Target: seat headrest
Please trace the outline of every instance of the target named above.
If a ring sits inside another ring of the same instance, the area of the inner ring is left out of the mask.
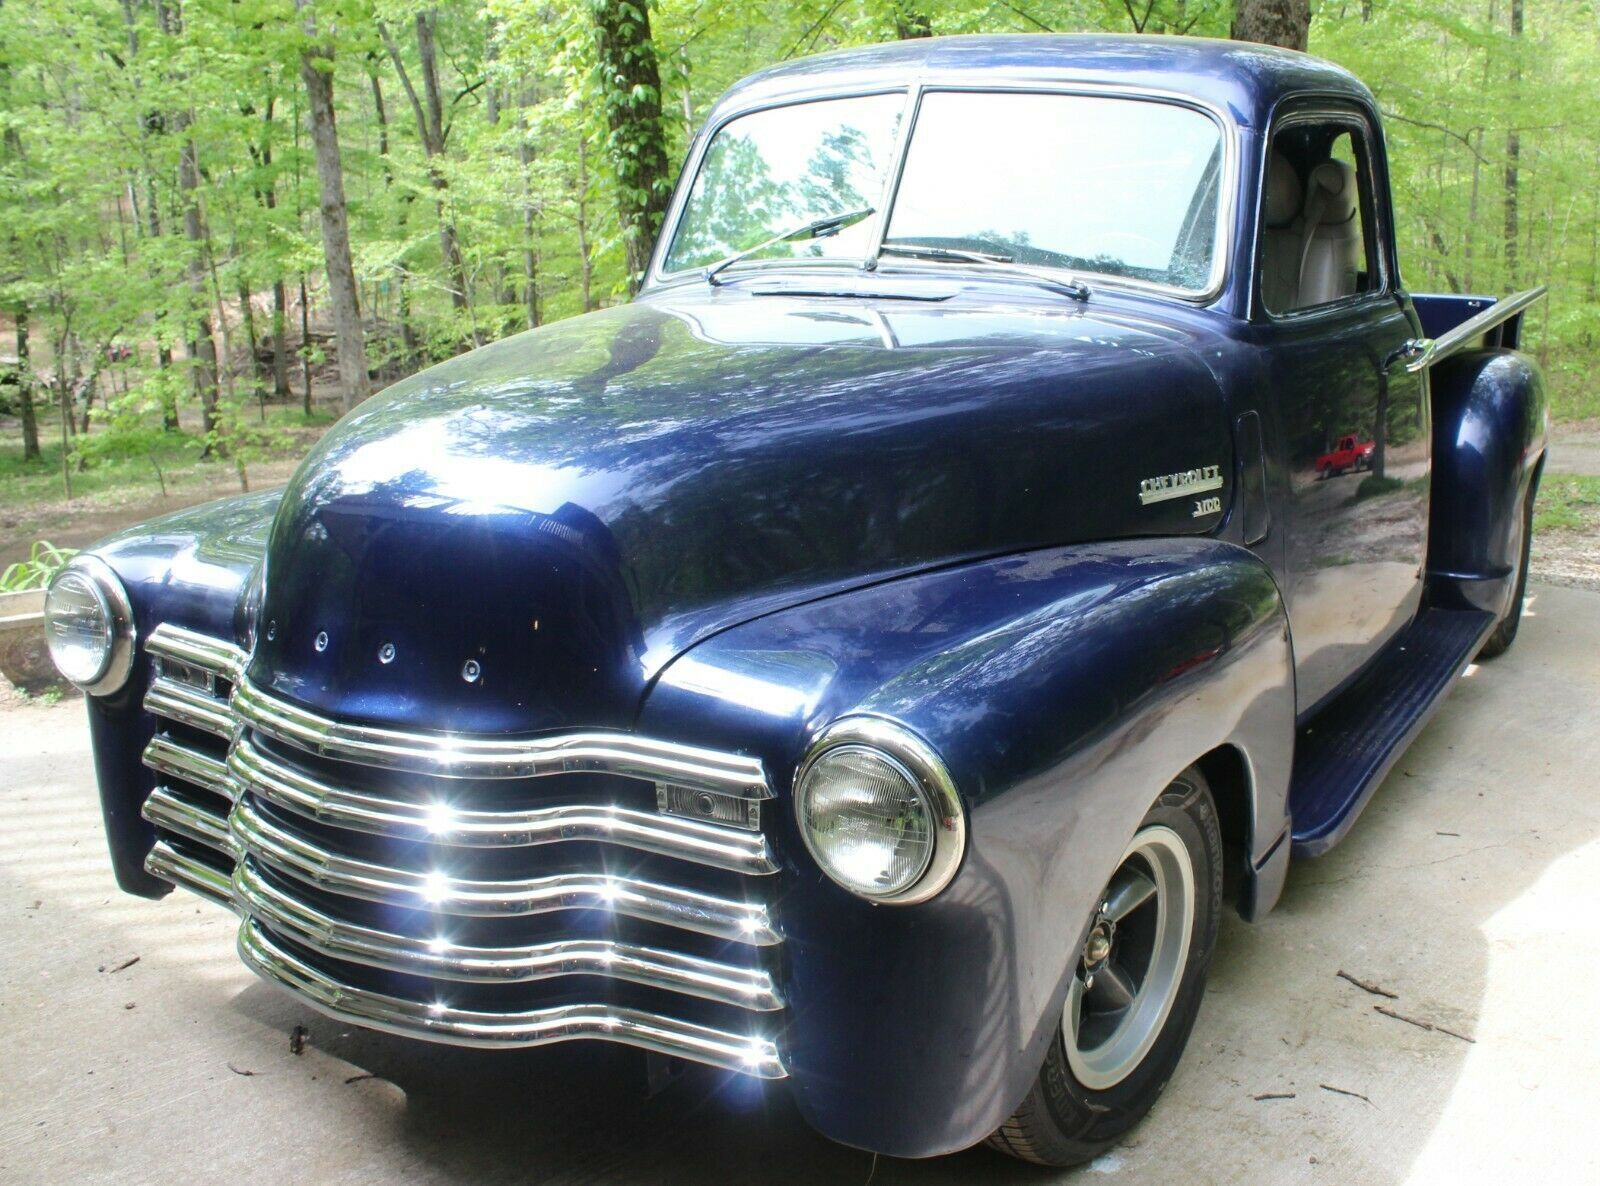
[[[1358,190],[1355,169],[1347,163],[1329,159],[1317,165],[1311,172],[1308,183],[1309,194],[1306,205],[1309,213],[1314,199],[1319,202],[1318,224],[1324,226],[1344,224],[1352,219],[1356,213],[1358,204]]]
[[[1265,214],[1266,226],[1277,230],[1287,226],[1300,214],[1302,195],[1301,183],[1293,166],[1281,153],[1273,152],[1269,159],[1265,183]]]

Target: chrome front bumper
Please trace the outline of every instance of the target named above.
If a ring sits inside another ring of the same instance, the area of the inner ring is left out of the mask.
[[[606,1039],[766,1078],[786,1075],[774,1036],[784,1008],[772,971],[780,936],[758,891],[776,864],[761,833],[649,811],[656,783],[757,800],[771,795],[758,761],[622,734],[590,732],[522,740],[411,734],[328,720],[255,689],[244,677],[245,654],[227,643],[162,624],[146,643],[158,669],[144,703],[160,726],[143,759],[160,777],[142,810],[158,834],[147,871],[229,907],[241,915],[238,952],[251,969],[340,1020],[414,1037],[479,1047],[534,1046],[580,1038]],[[593,779],[634,794],[632,805],[606,801]],[[507,849],[522,850],[512,864],[539,875],[507,877]],[[475,802],[471,789],[487,785],[514,791]],[[542,856],[569,850],[587,855],[549,863]],[[538,780],[563,775],[552,797]]]

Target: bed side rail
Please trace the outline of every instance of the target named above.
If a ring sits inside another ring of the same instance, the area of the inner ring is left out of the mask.
[[[1528,308],[1547,294],[1548,286],[1541,285],[1502,299],[1434,339],[1415,339],[1406,345],[1404,359],[1407,371],[1417,372],[1432,366],[1457,353],[1482,338],[1488,338],[1485,344],[1491,347],[1516,348],[1519,344],[1522,318]]]

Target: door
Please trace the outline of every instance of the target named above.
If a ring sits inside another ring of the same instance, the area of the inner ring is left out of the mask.
[[[1289,116],[1273,129],[1257,288],[1267,369],[1281,429],[1287,484],[1287,598],[1296,659],[1298,709],[1304,716],[1349,680],[1417,612],[1425,557],[1430,461],[1425,382],[1404,368],[1406,343],[1418,335],[1407,311],[1392,290],[1388,239],[1381,235],[1371,135],[1365,117],[1355,111],[1306,111]],[[1343,446],[1361,450],[1369,440],[1374,447],[1360,466]]]

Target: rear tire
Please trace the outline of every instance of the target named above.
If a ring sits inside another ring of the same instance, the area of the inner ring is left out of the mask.
[[[1523,610],[1531,556],[1532,523],[1538,480],[1537,475],[1529,488],[1523,509],[1522,541],[1514,600],[1510,608],[1480,649],[1476,659],[1481,661],[1495,658],[1507,651],[1516,639]]]
[[[1089,1161],[1111,1147],[1149,1111],[1177,1066],[1197,1016],[1214,947],[1222,901],[1223,853],[1220,827],[1206,779],[1192,766],[1171,783],[1141,822],[1088,927],[1062,1017],[1036,1081],[1018,1109],[986,1142],[994,1149],[1036,1164],[1065,1167]]]

